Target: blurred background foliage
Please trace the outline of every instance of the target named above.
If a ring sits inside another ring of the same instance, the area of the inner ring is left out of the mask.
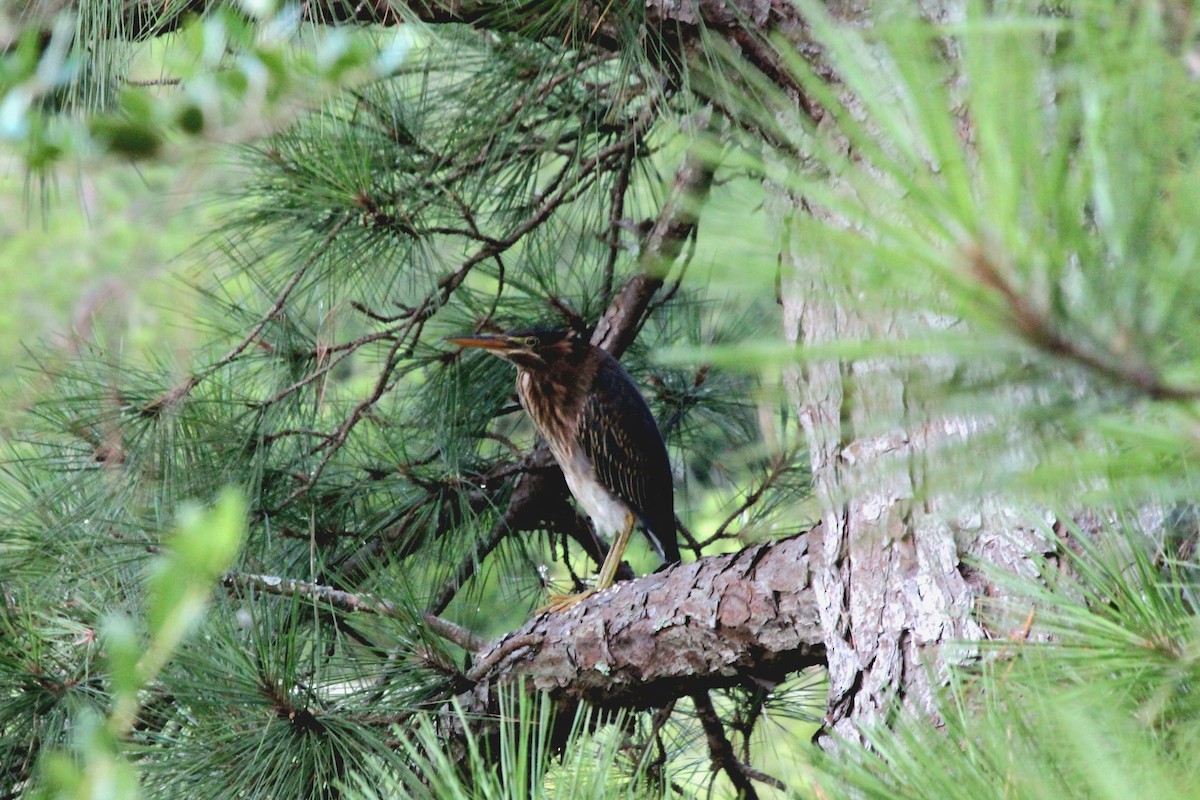
[[[16,425],[22,407],[44,383],[29,371],[68,355],[94,340],[121,342],[126,356],[137,361],[153,349],[184,359],[197,345],[194,326],[187,322],[199,313],[200,301],[180,280],[192,270],[187,255],[214,221],[216,206],[196,201],[197,194],[211,190],[217,177],[191,166],[146,165],[136,170],[121,164],[56,175],[52,186],[28,185],[24,165],[8,156],[0,176],[0,259],[4,264],[5,293],[9,300],[0,311],[0,386],[6,399],[4,426]]]
[[[160,797],[595,797],[733,794],[723,775],[715,777],[694,711],[634,715],[594,732],[582,715],[567,756],[546,753],[547,708],[519,695],[502,734],[502,770],[475,752],[476,780],[464,780],[439,749],[436,707],[450,695],[466,655],[421,624],[421,613],[465,564],[476,576],[440,612],[486,637],[512,630],[540,603],[547,583],[567,583],[586,564],[577,544],[553,535],[507,537],[473,564],[503,511],[533,432],[513,407],[511,371],[494,360],[448,353],[440,337],[477,326],[596,320],[624,279],[640,271],[640,242],[686,153],[718,152],[717,181],[656,309],[624,361],[646,391],[669,441],[693,557],[804,529],[815,517],[794,416],[777,388],[794,355],[775,304],[783,231],[837,257],[850,305],[898,310],[920,324],[799,357],[946,359],[912,384],[936,413],[987,411],[1000,422],[957,451],[939,452],[930,475],[950,487],[1006,484],[1063,508],[1087,489],[1105,507],[1144,504],[1175,509],[1165,528],[1119,518],[1096,547],[1081,533],[1045,562],[1041,580],[1003,575],[1023,601],[984,610],[1008,636],[975,668],[946,676],[942,730],[908,719],[869,734],[872,749],[829,760],[805,745],[820,713],[820,675],[806,675],[753,699],[731,691],[716,702],[748,760],[796,797],[1195,797],[1197,657],[1194,485],[1195,199],[1195,23],[1182,5],[1062,4],[1049,10],[1002,4],[942,30],[899,16],[875,38],[828,23],[814,27],[853,102],[822,129],[788,114],[789,102],[723,60],[674,86],[645,52],[597,54],[508,33],[320,29],[268,8],[209,15],[154,43],[109,43],[81,65],[65,42],[105,24],[115,4],[95,2],[68,27],[23,34],[24,18],[6,15],[0,136],[13,145],[0,184],[0,259],[7,298],[0,320],[7,456],[0,485],[0,583],[5,593],[0,659],[0,796],[80,789],[79,780],[37,777],[42,752],[69,746],[82,715],[103,719],[121,699],[120,682],[95,634],[114,610],[137,618],[149,569],[185,500],[210,500],[231,483],[248,495],[249,537],[200,631],[138,688],[138,722],[109,744],[137,765],[144,794]],[[309,594],[278,590],[290,578],[388,599],[393,614],[349,615]],[[763,176],[828,214],[789,219]],[[835,113],[842,102],[797,62],[797,78]],[[954,35],[968,80],[958,83],[938,46]],[[724,123],[706,124],[710,104],[736,112]],[[630,558],[639,574],[656,566],[644,550]],[[718,135],[697,147],[702,126]]]

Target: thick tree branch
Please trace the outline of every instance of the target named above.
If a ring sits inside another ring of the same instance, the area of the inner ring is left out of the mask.
[[[469,714],[498,714],[497,689],[523,679],[527,688],[548,692],[566,709],[583,700],[603,709],[658,707],[684,695],[738,685],[774,685],[796,670],[823,663],[824,653],[815,600],[809,584],[808,551],[810,537],[821,535],[819,527],[808,533],[752,547],[735,554],[710,557],[617,585],[586,599],[568,612],[541,615],[493,644],[479,659],[471,676],[477,685],[458,699]]]
[[[592,342],[619,357],[636,337],[655,292],[662,287],[666,273],[682,251],[684,244],[696,231],[700,209],[709,195],[713,178],[713,166],[709,159],[690,151],[677,171],[671,191],[643,244],[638,264],[639,272],[624,285],[598,323],[592,337]]]
[[[629,37],[622,25],[628,21],[611,12],[612,5],[601,1],[574,5],[574,15],[556,14],[551,18],[540,5],[503,3],[493,0],[365,0],[356,3],[341,0],[311,0],[301,5],[303,22],[330,25],[361,23],[392,27],[416,20],[429,24],[467,24],[494,31],[525,32],[547,39],[585,41],[604,49],[615,50]],[[789,0],[646,0],[641,21],[649,31],[659,30],[661,40],[681,48],[697,39],[702,31],[719,32],[735,44],[750,31],[790,30],[801,26],[798,12]],[[235,4],[218,0],[191,0],[167,5],[158,0],[128,0],[123,4],[124,16],[112,32],[112,37],[138,41],[177,30],[189,16]],[[39,5],[27,17],[30,23],[50,29],[54,12],[81,5],[82,0]],[[768,55],[752,52],[747,56],[767,59],[766,63],[775,63]]]

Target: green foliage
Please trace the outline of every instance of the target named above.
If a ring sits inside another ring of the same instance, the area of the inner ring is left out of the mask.
[[[106,618],[99,635],[105,651],[110,706],[105,720],[85,710],[70,719],[73,752],[44,752],[37,797],[95,800],[114,797],[133,798],[140,796],[137,771],[124,752],[124,741],[135,728],[145,692],[153,685],[187,633],[203,618],[213,583],[233,561],[245,537],[245,503],[237,494],[227,491],[208,513],[194,507],[183,510],[176,533],[164,541],[165,553],[153,563],[146,587],[145,643],[130,618],[116,613]],[[63,738],[65,729],[46,737],[52,742]],[[14,727],[11,720],[3,722],[5,727]]]
[[[1048,798],[1193,797],[1200,791],[1200,777],[1194,757],[1200,723],[1194,687],[1200,678],[1200,625],[1197,621],[1198,574],[1194,562],[1182,563],[1147,550],[1147,535],[1132,522],[1123,530],[1112,530],[1098,545],[1081,544],[1081,553],[1064,552],[1072,573],[1046,561],[1044,572],[1053,582],[996,574],[1015,591],[1005,607],[991,610],[1009,623],[1013,638],[989,643],[991,657],[976,668],[952,672],[942,706],[944,730],[933,729],[922,720],[904,719],[868,734],[869,750],[852,746],[839,759],[821,760],[822,786],[828,797],[907,798]]]
[[[304,47],[296,47],[300,20],[293,9],[256,18],[222,6],[181,26],[159,65],[170,77],[141,80],[118,74],[148,48],[125,44],[121,57],[113,51],[122,35],[122,6],[107,0],[82,0],[74,29],[65,15],[57,20],[48,44],[43,46],[43,31],[31,25],[12,50],[0,54],[0,140],[21,148],[29,171],[46,174],[59,160],[104,155],[134,160],[175,157],[199,140],[223,143],[251,140],[263,135],[336,90],[388,72],[402,60],[411,42],[403,32],[382,43],[371,36],[338,29],[311,37]],[[175,28],[188,3],[165,3],[158,25]],[[46,113],[79,108],[89,111],[85,123],[69,114]],[[163,94],[162,85],[177,85],[181,90]]]
[[[203,142],[235,145],[240,179],[222,203],[223,222],[208,242],[184,311],[196,352],[126,351],[124,332],[78,338],[78,359],[47,359],[38,395],[6,444],[0,582],[34,612],[3,630],[32,655],[15,654],[0,699],[15,710],[0,729],[0,790],[27,794],[39,750],[58,747],[90,706],[105,715],[114,699],[98,644],[73,643],[116,609],[138,609],[159,533],[186,500],[238,485],[249,500],[250,533],[210,614],[152,681],[139,683],[132,731],[78,746],[113,755],[114,782],[135,780],[122,758],[135,756],[142,794],[159,797],[332,797],[369,789],[392,795],[411,782],[455,780],[402,744],[417,713],[451,703],[471,656],[431,632],[421,615],[446,594],[444,615],[486,637],[513,629],[544,601],[544,584],[586,572],[578,543],[540,519],[498,544],[491,540],[535,436],[513,403],[513,373],[497,361],[449,352],[440,337],[485,325],[594,323],[639,264],[640,222],[659,211],[675,163],[690,143],[674,120],[696,108],[641,59],[454,27],[439,35],[297,29],[283,13],[255,21],[224,10],[195,19],[144,57],[179,86],[131,82],[89,95],[64,39],[10,67],[15,127],[2,133],[21,146],[54,145],[34,169],[97,153],[170,160]],[[727,244],[707,241],[677,264],[659,265],[668,281],[624,362],[648,393],[683,479],[676,508],[685,520],[696,506],[697,555],[796,530],[785,509],[806,490],[802,469],[759,441],[759,421],[777,412],[752,375],[659,365],[651,355],[666,342],[736,342],[758,335],[771,307],[761,296],[713,298],[682,282],[685,270],[709,270]],[[636,789],[626,752],[633,740],[611,728],[596,739],[610,765],[526,758],[529,792],[540,779],[561,797]],[[625,725],[663,772],[668,758],[687,757],[706,781],[703,743],[677,748],[644,714]],[[380,599],[387,613],[355,613],[311,587]],[[169,570],[154,577],[155,595],[187,605],[191,586]],[[639,572],[656,565],[645,547],[630,556]],[[729,206],[744,184],[717,189],[718,202]],[[593,719],[584,716],[575,739],[590,742]],[[729,524],[742,510],[760,529]],[[36,700],[40,727],[24,725]],[[110,659],[137,653],[104,645]],[[78,785],[63,771],[57,786]]]
[[[1173,7],[1100,3],[1063,4],[1051,12],[1018,4],[970,4],[966,19],[935,25],[890,7],[870,29],[838,23],[817,3],[800,4],[840,83],[833,84],[797,57],[792,68],[827,116],[816,126],[778,95],[760,111],[747,107],[748,127],[776,146],[768,157],[736,153],[730,157],[790,187],[815,213],[795,215],[791,235],[815,256],[805,266],[829,265],[831,295],[814,298],[872,320],[872,308],[886,308],[894,324],[800,352],[799,359],[911,364],[904,400],[905,425],[969,418],[971,431],[927,459],[929,493],[1000,492],[1021,504],[1046,502],[1068,520],[1087,502],[1114,522],[1105,529],[1041,531],[1052,554],[1037,577],[988,574],[988,580],[1011,605],[983,610],[991,630],[1012,633],[984,647],[979,664],[947,673],[939,730],[924,717],[893,719],[816,764],[822,796],[888,798],[1190,797],[1197,795],[1197,588],[1194,513],[1183,506],[1174,531],[1151,511],[1195,498],[1197,370],[1194,249],[1198,152],[1194,20],[1182,24]],[[737,347],[725,349],[718,364],[748,357]]]
[[[514,686],[503,693],[501,703],[503,709],[498,731],[491,742],[471,738],[464,762],[458,764],[444,744],[443,722],[432,716],[420,715],[400,741],[400,747],[413,766],[394,790],[383,791],[366,782],[347,795],[358,800],[375,800],[402,795],[416,799],[443,800],[574,800],[629,797],[639,782],[645,780],[645,763],[637,764],[630,775],[622,748],[622,733],[633,722],[625,713],[605,720],[597,713],[581,706],[567,725],[571,728],[567,744],[556,758],[551,740],[555,727],[564,724],[557,719],[552,703],[545,695],[531,695]],[[454,725],[471,726],[472,720],[456,709],[450,713]],[[485,753],[489,745],[498,751],[498,759]]]
[[[1059,13],[1041,13],[1013,3],[991,10],[972,3],[966,20],[937,26],[896,10],[866,33],[839,26],[818,3],[801,4],[841,83],[835,88],[799,57],[791,61],[804,87],[828,113],[820,126],[792,114],[784,126],[770,118],[781,100],[764,108],[758,122],[781,140],[781,158],[758,164],[819,212],[795,217],[793,237],[815,253],[837,253],[834,285],[855,287],[835,300],[865,312],[880,306],[899,310],[900,321],[884,335],[807,350],[801,358],[945,359],[946,370],[915,369],[910,391],[928,417],[985,411],[990,420],[963,457],[976,465],[979,447],[1011,452],[1014,430],[1035,447],[995,461],[987,479],[1053,503],[1064,485],[1095,481],[1099,501],[1194,496],[1189,464],[1196,456],[1192,404],[1200,394],[1194,220],[1197,204],[1197,86],[1189,61],[1193,30],[1176,30],[1170,10],[1106,2],[1064,5]],[[950,453],[934,469],[944,485],[954,485],[965,464]]]

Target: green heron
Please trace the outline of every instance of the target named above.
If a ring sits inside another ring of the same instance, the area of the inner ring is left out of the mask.
[[[483,349],[517,366],[517,395],[562,470],[572,495],[591,519],[599,535],[612,538],[612,544],[592,590],[581,595],[555,598],[548,608],[561,611],[592,592],[611,587],[635,523],[639,522],[657,553],[669,564],[680,561],[673,507],[673,482],[664,441],[646,402],[625,370],[613,356],[570,330],[530,328],[498,334],[481,334],[448,338],[452,344]]]

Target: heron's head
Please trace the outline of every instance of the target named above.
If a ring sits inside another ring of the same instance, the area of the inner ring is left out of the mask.
[[[587,342],[573,329],[523,328],[496,334],[474,334],[446,338],[447,342],[461,347],[483,349],[524,369],[536,370],[545,368],[571,356],[587,346]]]

